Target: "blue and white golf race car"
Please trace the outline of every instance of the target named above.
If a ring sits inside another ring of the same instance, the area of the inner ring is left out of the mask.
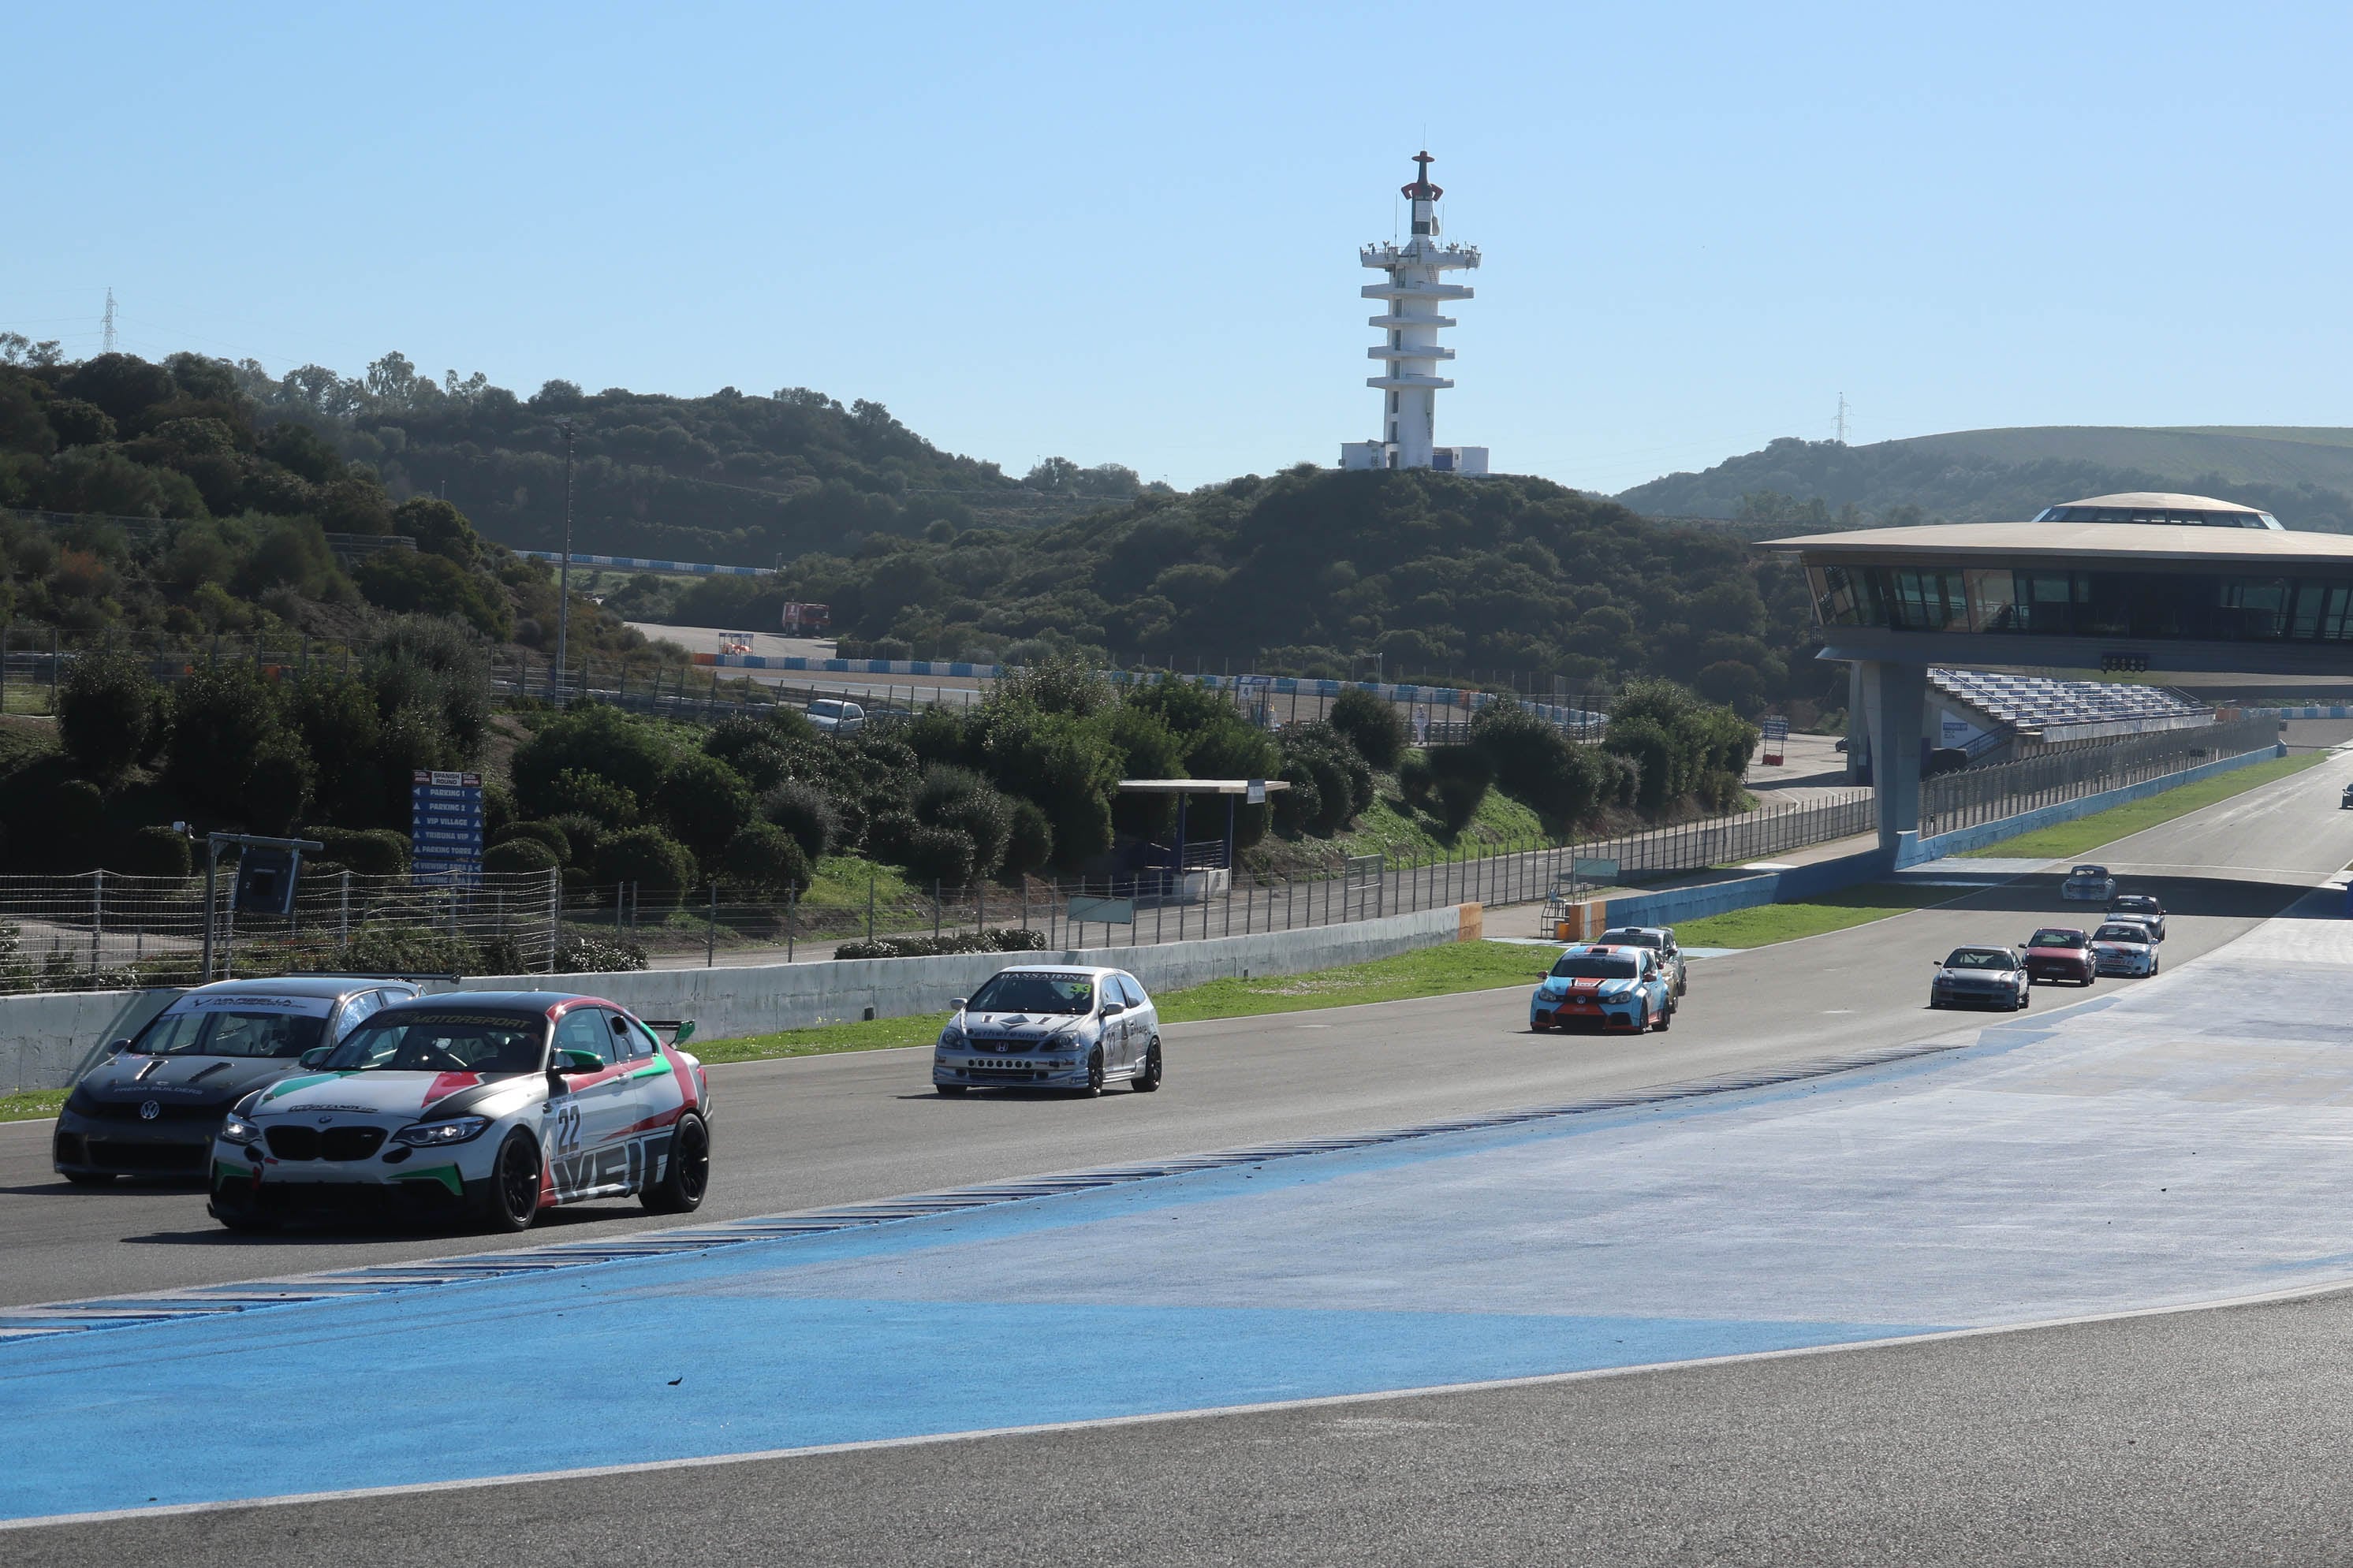
[[[1676,1004],[1672,982],[1651,948],[1581,942],[1566,948],[1531,998],[1529,1028],[1539,1033],[1555,1029],[1639,1034],[1670,1028]]]

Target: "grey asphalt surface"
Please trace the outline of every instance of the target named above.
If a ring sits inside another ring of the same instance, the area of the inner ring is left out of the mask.
[[[605,1561],[914,1563],[2317,1563],[2353,1560],[2353,1294],[1610,1377],[699,1468],[0,1533],[0,1563],[353,1563],[397,1550],[455,1563]],[[1961,940],[2012,940],[2065,910],[2043,875],[1845,932],[1701,963],[1674,1033],[1639,1041],[1562,1040],[1518,1034],[1524,991],[1172,1028],[1168,1090],[1088,1102],[930,1097],[916,1053],[879,1053],[723,1068],[727,1116],[716,1213],[765,1212],[1016,1173],[1561,1098],[1942,1035],[1968,1022],[1922,1007],[1928,960]],[[114,1277],[160,1284],[482,1247],[476,1237],[212,1242],[190,1194],[59,1194],[19,1128],[0,1128],[0,1233],[11,1237],[8,1288],[28,1300],[129,1287],[66,1282]],[[2348,767],[2338,760],[2105,848],[2097,855],[2173,910],[2169,967],[2229,941],[2353,859],[2353,813],[2336,809]],[[2131,983],[2104,980],[2093,992],[2038,988],[2038,1011]],[[91,1205],[120,1217],[106,1226],[68,1225]]]
[[[1928,961],[1968,941],[2021,942],[2038,922],[2089,919],[2091,906],[2061,904],[2053,875],[2039,875],[1980,891],[1953,889],[1956,901],[1831,934],[1694,963],[1692,987],[1671,1033],[1630,1039],[1529,1035],[1524,987],[1360,1007],[1168,1026],[1166,1088],[1153,1097],[1114,1091],[1095,1101],[984,1094],[945,1100],[929,1091],[925,1050],[896,1050],[716,1066],[713,1187],[698,1220],[769,1214],[1091,1165],[1412,1122],[1656,1085],[1934,1037],[1970,1026],[1969,1016],[1926,1008]],[[0,1124],[0,1235],[9,1238],[0,1304],[22,1304],[470,1252],[678,1224],[622,1203],[566,1210],[516,1241],[369,1229],[234,1236],[208,1218],[199,1189],[151,1186],[73,1189],[49,1170],[45,1121]],[[2171,912],[2163,962],[2172,968],[2241,934],[2353,858],[2353,814],[2336,807],[2353,758],[2327,763],[2102,849],[2134,888],[2157,891]],[[2091,990],[2038,986],[2034,1006],[2046,1009],[2134,983],[2108,978]]]

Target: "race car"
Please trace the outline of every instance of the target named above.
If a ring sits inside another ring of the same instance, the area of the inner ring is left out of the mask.
[[[653,1212],[689,1213],[701,1205],[709,1177],[711,1098],[703,1065],[679,1047],[692,1028],[682,1023],[670,1043],[619,1005],[594,996],[544,992],[474,992],[418,998],[379,1010],[337,1044],[304,1053],[301,1072],[246,1097],[222,1122],[212,1148],[209,1211],[230,1229],[263,1228],[290,1214],[372,1206],[420,1216],[462,1215],[492,1231],[522,1231],[547,1207],[634,1194]]]
[[[2160,961],[2156,944],[2145,926],[2137,921],[2112,921],[2098,927],[2092,934],[2092,949],[2097,973],[2143,977],[2158,973]]]
[[[1966,946],[1954,949],[1940,963],[1932,983],[1929,1007],[1992,1006],[2011,1010],[2026,1009],[2031,1004],[2031,982],[2024,962],[2015,951],[1995,946]]]
[[[2163,942],[2166,933],[2166,915],[2162,905],[2156,898],[2146,895],[2119,895],[2110,900],[2106,918],[2110,921],[2129,920],[2147,927],[2152,941]]]
[[[1109,1082],[1124,1081],[1139,1093],[1155,1091],[1163,1081],[1164,1068],[1156,1008],[1134,976],[1114,969],[1021,964],[998,971],[966,999],[955,999],[955,1013],[935,1041],[932,1077],[936,1093],[953,1098],[975,1087],[1062,1088],[1094,1096]]]
[[[1670,981],[1674,995],[1679,998],[1687,994],[1688,981],[1686,963],[1678,946],[1672,928],[1623,927],[1607,930],[1596,941],[1605,945],[1642,947],[1651,950]]]
[[[2023,956],[2031,981],[2069,980],[2086,986],[2093,984],[2097,970],[2086,931],[2069,928],[2041,928],[2027,941]]]
[[[2075,865],[2062,883],[2061,893],[2063,900],[2105,901],[2114,899],[2117,893],[2117,882],[2105,867],[2093,864]]]
[[[215,1131],[233,1105],[251,1092],[295,1071],[301,1053],[334,1041],[381,1006],[415,996],[417,985],[399,980],[310,975],[212,983],[182,994],[133,1037],[111,1041],[106,1056],[79,1081],[58,1115],[52,1139],[53,1168],[74,1184],[110,1185],[119,1175],[203,1179]]]
[[[1670,1029],[1676,1005],[1671,984],[1651,949],[1598,943],[1574,944],[1565,949],[1530,1000],[1529,1027],[1533,1031],[1581,1029],[1638,1033]]]

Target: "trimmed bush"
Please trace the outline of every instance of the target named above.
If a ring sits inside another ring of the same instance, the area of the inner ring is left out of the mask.
[[[316,840],[325,846],[322,855],[360,875],[388,877],[402,875],[409,868],[409,845],[406,837],[391,829],[357,830],[334,827],[307,826],[301,829],[298,836]]]
[[[586,816],[615,830],[636,826],[641,806],[638,797],[624,786],[593,773],[578,770],[566,770],[536,795],[555,817]]]
[[[509,838],[485,850],[482,864],[485,871],[501,873],[543,872],[557,868],[558,861],[554,850],[533,838]]]
[[[1043,811],[1033,802],[1017,797],[1010,799],[1008,835],[1001,869],[1007,877],[1019,877],[1043,870],[1054,860],[1053,827]]]
[[[975,875],[976,850],[972,837],[962,829],[918,825],[909,835],[900,858],[911,879],[919,887],[963,888],[970,884]]]
[[[39,837],[47,841],[52,855],[78,865],[88,862],[105,825],[104,797],[98,785],[88,780],[65,780],[54,785],[34,820],[39,823]]]
[[[1013,952],[1043,951],[1046,945],[1045,933],[1020,928],[1006,928],[937,937],[913,936],[852,941],[836,947],[836,959],[919,957],[976,952]]]
[[[486,972],[480,949],[466,938],[427,926],[372,922],[353,931],[337,967],[357,972],[394,973],[455,973],[462,976]]]
[[[1274,821],[1280,831],[1296,835],[1309,830],[1322,818],[1324,807],[1316,771],[1303,758],[1286,762],[1279,776],[1289,787],[1271,795]]]
[[[577,773],[617,786],[635,802],[649,800],[671,764],[670,750],[658,731],[611,707],[591,703],[575,706],[554,719],[513,754],[512,768],[518,809],[533,818],[554,816],[581,806],[552,798],[557,779],[567,773]]]
[[[557,864],[568,864],[574,859],[574,849],[569,837],[562,826],[551,820],[512,823],[502,831],[491,830],[494,840],[501,843],[525,839],[543,845],[553,854]]]
[[[712,860],[723,853],[734,836],[753,818],[753,799],[741,776],[724,763],[711,755],[696,753],[679,758],[650,800],[653,812],[673,837],[689,847],[700,858]]]
[[[1331,704],[1326,722],[1348,741],[1373,768],[1386,772],[1397,768],[1404,754],[1409,736],[1407,726],[1394,705],[1368,691],[1352,688],[1341,693]]]
[[[1492,772],[1485,758],[1469,745],[1449,745],[1432,748],[1427,752],[1440,816],[1451,830],[1458,833],[1473,819],[1492,783]]]
[[[979,775],[965,768],[935,763],[926,769],[914,800],[916,817],[931,826],[962,831],[974,845],[974,869],[982,876],[993,873],[1003,861],[1011,826],[1011,811],[1007,800]]]
[[[122,652],[87,654],[72,661],[58,689],[58,731],[63,751],[87,776],[107,784],[118,779],[152,750],[163,729],[167,700],[163,688],[149,674],[144,661]]]
[[[840,816],[823,790],[812,784],[790,780],[769,790],[761,799],[760,811],[764,818],[792,836],[812,866],[830,851],[841,834]]]
[[[1399,760],[1397,770],[1401,796],[1409,805],[1417,809],[1430,809],[1432,803],[1435,779],[1427,756],[1419,750],[1409,752]]]
[[[603,884],[635,883],[642,889],[667,892],[691,886],[696,881],[696,865],[689,849],[656,828],[639,827],[616,835],[604,844],[598,855],[597,877]]]
[[[192,874],[193,859],[191,843],[183,834],[165,825],[155,825],[140,827],[132,834],[115,868],[128,875],[166,878],[185,878]]]
[[[596,863],[601,847],[610,832],[601,820],[586,815],[571,814],[547,819],[545,826],[561,832],[568,846],[563,860],[566,866],[592,871]]]
[[[723,879],[736,887],[772,897],[807,890],[811,881],[809,864],[797,842],[787,832],[767,822],[754,821],[740,829],[726,847]]]
[[[555,952],[554,968],[557,973],[579,973],[639,972],[648,969],[648,956],[640,945],[607,938],[575,935],[561,943]]]

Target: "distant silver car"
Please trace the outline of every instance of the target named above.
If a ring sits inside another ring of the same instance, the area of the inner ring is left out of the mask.
[[[2031,980],[2024,962],[2015,950],[1989,945],[1970,945],[1954,949],[1938,965],[1931,984],[1930,1008],[1984,1006],[2010,1010],[2024,1009],[2031,1005]]]
[[[1141,1093],[1158,1089],[1164,1072],[1156,1008],[1134,976],[1114,969],[1021,964],[997,972],[957,1007],[936,1041],[932,1077],[937,1093],[955,1097],[975,1087],[1060,1088],[1095,1095],[1108,1083],[1124,1081]]]
[[[1607,931],[1595,942],[1603,945],[1641,947],[1651,951],[1669,981],[1672,997],[1680,998],[1688,991],[1687,969],[1672,928],[1621,927]]]
[[[2062,900],[2106,902],[2117,897],[2117,881],[2104,865],[2080,864],[2073,867],[2061,886]]]
[[[2092,949],[2097,973],[2141,977],[2153,976],[2159,972],[2160,959],[2157,943],[2142,921],[2117,919],[2100,925],[2092,934]]]
[[[53,1167],[75,1184],[106,1184],[120,1175],[202,1177],[216,1131],[237,1100],[299,1070],[301,1053],[333,1043],[381,1007],[415,997],[419,987],[406,980],[308,975],[220,982],[195,988],[178,997],[133,1037],[110,1043],[109,1054],[76,1085],[58,1118],[53,1136]]]
[[[850,732],[862,729],[866,721],[865,710],[860,704],[842,700],[818,699],[808,702],[807,715],[812,725],[821,732]]]

